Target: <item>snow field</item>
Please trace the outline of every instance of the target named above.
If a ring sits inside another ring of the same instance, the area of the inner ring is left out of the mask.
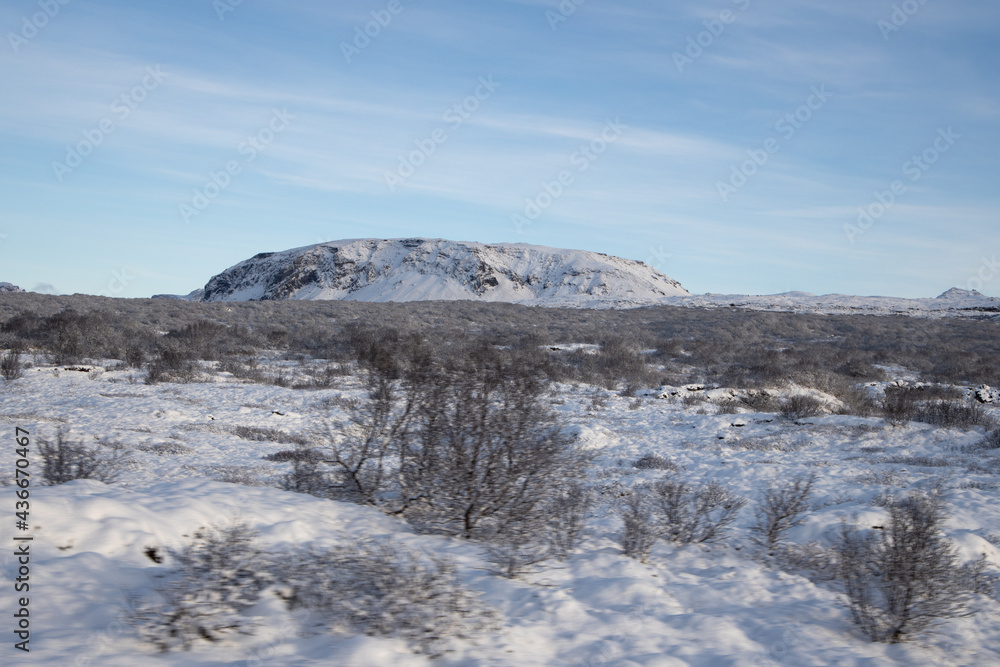
[[[5,664],[210,665],[586,665],[984,665],[1000,663],[1000,615],[996,604],[984,604],[976,615],[947,621],[928,639],[890,646],[869,643],[854,629],[835,584],[803,571],[785,571],[761,555],[750,539],[754,504],[767,484],[815,471],[814,510],[788,537],[798,545],[827,540],[842,518],[876,526],[886,515],[879,501],[912,488],[943,494],[949,508],[948,535],[965,559],[984,557],[1000,567],[1000,514],[997,452],[965,453],[962,448],[982,438],[982,430],[960,431],[919,424],[888,428],[880,419],[830,415],[792,422],[770,413],[717,414],[713,402],[691,405],[669,399],[620,397],[607,391],[605,407],[592,407],[591,387],[561,385],[553,406],[596,457],[591,480],[600,494],[580,547],[573,555],[519,581],[493,576],[476,543],[415,533],[406,525],[373,509],[259,486],[236,485],[211,479],[236,474],[259,484],[271,483],[290,466],[260,458],[293,445],[238,438],[233,427],[246,426],[305,436],[346,414],[337,401],[362,395],[353,378],[338,378],[332,389],[300,390],[242,383],[222,376],[211,382],[152,385],[128,382],[129,372],[109,371],[93,380],[85,373],[39,367],[27,370],[25,379],[0,388],[0,422],[30,430],[33,446],[61,426],[90,447],[116,442],[130,450],[132,462],[113,485],[83,479],[56,487],[32,486],[32,654],[5,649]],[[182,546],[200,526],[222,525],[237,519],[248,522],[269,552],[280,553],[307,545],[332,546],[345,539],[390,536],[402,544],[455,559],[463,582],[504,615],[505,627],[471,641],[455,642],[450,652],[433,660],[398,638],[332,635],[301,610],[291,613],[275,595],[266,595],[250,612],[260,620],[254,635],[237,635],[217,644],[202,642],[191,651],[160,654],[137,638],[126,623],[130,595],[147,595],[169,570],[169,563],[154,563],[146,550]],[[658,454],[679,466],[676,475],[691,482],[718,481],[750,501],[727,538],[717,544],[679,547],[660,541],[645,565],[620,554],[615,498],[637,484],[658,479],[664,472],[631,467],[644,454]],[[12,436],[0,451],[3,476],[9,478],[14,458]],[[0,617],[11,619],[15,602],[9,593],[0,597]],[[0,562],[8,583],[17,565],[7,548]],[[0,523],[0,540],[11,545],[13,519]],[[41,465],[36,448],[31,470],[37,475]],[[11,487],[0,490],[13,510]]]

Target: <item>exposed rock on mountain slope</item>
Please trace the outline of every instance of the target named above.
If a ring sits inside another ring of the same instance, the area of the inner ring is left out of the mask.
[[[329,242],[280,252],[258,254],[213,277],[205,286],[202,301],[236,301],[293,299],[355,300],[372,302],[465,299],[535,304],[589,306],[648,303],[669,296],[684,296],[690,294],[677,282],[641,262],[580,250],[564,250],[525,244],[504,243],[492,244],[416,238],[412,239],[361,239]]]

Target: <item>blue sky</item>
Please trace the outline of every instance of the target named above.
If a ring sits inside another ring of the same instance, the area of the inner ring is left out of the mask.
[[[344,238],[422,236],[486,242],[510,241],[597,251],[646,261],[695,292],[767,294],[792,290],[924,297],[961,285],[1000,297],[1000,188],[996,183],[1000,162],[1000,5],[990,0],[794,0],[718,0],[695,3],[594,0],[366,0],[348,3],[211,0],[124,3],[80,0],[7,0],[0,9],[0,279],[31,289],[133,297],[190,292],[230,265],[255,254]]]

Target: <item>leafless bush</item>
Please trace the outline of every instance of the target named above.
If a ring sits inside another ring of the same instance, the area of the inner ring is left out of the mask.
[[[813,473],[808,476],[799,475],[781,485],[772,485],[767,488],[756,507],[756,521],[753,528],[766,548],[772,549],[783,540],[787,531],[801,523],[806,512],[810,509],[809,500],[816,477]]]
[[[882,416],[891,425],[903,425],[915,418],[917,411],[917,401],[915,393],[902,388],[887,387],[883,396],[878,405]]]
[[[328,549],[303,552],[294,557],[286,571],[285,582],[292,588],[288,601],[291,608],[306,608],[323,615],[335,631],[359,631],[366,634],[396,636],[415,642],[422,651],[432,653],[439,651],[450,638],[466,638],[498,627],[498,615],[484,606],[476,595],[461,585],[452,561],[401,547],[387,540],[365,540]]]
[[[668,540],[681,544],[712,542],[722,538],[731,523],[735,520],[746,501],[716,482],[712,482],[696,487],[670,477],[666,477],[652,486],[650,497],[655,522],[661,536]]]
[[[943,619],[972,614],[970,604],[973,593],[968,582],[976,579],[975,565],[960,567],[955,550],[940,533],[946,516],[939,502],[926,496],[912,494],[889,505],[889,517],[883,529],[862,532],[855,526],[843,523],[836,547],[839,561],[839,578],[843,585],[852,619],[859,629],[872,641],[896,643],[919,635]]]
[[[778,406],[777,401],[774,396],[762,390],[749,390],[737,399],[740,403],[755,412],[772,412],[776,410]]]
[[[280,487],[285,490],[326,498],[330,497],[332,488],[334,484],[328,471],[323,464],[322,453],[306,444],[298,444],[294,450],[283,450],[274,454],[262,457],[267,460],[281,462],[290,461],[293,469],[281,478]]]
[[[590,395],[589,409],[593,411],[599,410],[605,408],[608,402],[608,397],[601,389],[596,388],[588,394]]]
[[[243,439],[260,442],[273,442],[281,444],[309,444],[309,439],[304,436],[295,434],[289,434],[278,429],[262,427],[252,427],[237,425],[231,430],[235,435]]]
[[[948,467],[962,464],[962,460],[956,459],[937,458],[925,456],[906,456],[898,455],[896,456],[885,456],[873,458],[872,462],[878,464],[890,464],[914,466],[925,467]]]
[[[797,450],[803,446],[801,442],[792,441],[786,437],[779,436],[776,437],[772,436],[741,438],[726,441],[725,446],[746,451],[769,452],[775,451],[784,452],[792,452]]]
[[[968,401],[957,401],[939,400],[920,404],[916,409],[913,419],[919,421],[943,427],[950,427],[967,429],[975,426],[992,427],[996,425],[995,421],[982,405],[976,402]]]
[[[540,531],[508,530],[483,540],[484,557],[493,567],[491,572],[511,579],[532,573],[544,562],[551,560],[554,556],[551,544]]]
[[[24,377],[20,351],[12,350],[3,355],[0,359],[0,375],[5,381],[9,383]]]
[[[61,427],[57,429],[55,442],[39,438],[39,453],[42,458],[42,477],[46,485],[56,485],[79,479],[92,479],[108,484],[116,480],[122,468],[128,461],[127,452],[120,450],[109,453],[96,448],[88,448],[79,441],[70,441],[65,430]]]
[[[287,449],[262,456],[261,458],[268,461],[275,462],[312,461],[320,461],[323,455],[317,450],[309,447],[305,444],[301,444],[294,449]]]
[[[855,481],[862,484],[891,486],[904,487],[908,482],[907,477],[900,471],[895,469],[881,470],[872,469],[865,472],[858,476]]]
[[[658,454],[645,454],[632,463],[632,467],[643,470],[667,470],[674,471],[679,469],[678,465],[672,461]]]
[[[979,441],[967,448],[970,451],[995,450],[1000,449],[1000,427],[989,432]]]
[[[824,406],[823,402],[813,396],[802,394],[797,394],[788,397],[781,403],[780,414],[785,418],[794,420],[818,416],[824,413]]]
[[[736,400],[726,400],[718,402],[717,406],[717,414],[739,414],[740,402]]]
[[[548,518],[546,522],[548,538],[552,548],[552,553],[556,558],[563,559],[576,549],[580,541],[587,517],[594,503],[595,495],[592,489],[583,483],[570,481],[559,491],[551,495],[546,507]]]
[[[333,467],[333,490],[346,499],[368,504],[376,504],[380,496],[394,480],[393,471],[398,471],[403,438],[407,435],[419,398],[414,394],[400,394],[399,382],[389,377],[400,372],[396,362],[392,361],[387,372],[368,371],[366,378],[368,401],[351,408],[347,423],[339,423],[337,428],[328,423],[325,444],[321,449],[324,461]],[[390,361],[379,354],[380,363],[389,365]]]
[[[508,578],[513,578],[534,572],[544,562],[554,559],[564,559],[578,546],[594,497],[593,491],[583,483],[569,482],[565,488],[549,498],[539,516],[522,521],[514,521],[492,535],[483,537],[486,558],[494,567],[494,572]]]
[[[709,400],[705,397],[704,392],[693,392],[687,394],[682,397],[681,402],[685,407],[691,407],[703,404]]]
[[[136,608],[132,619],[142,637],[163,652],[178,648],[187,650],[199,639],[213,642],[232,632],[247,633],[249,621],[243,612],[256,603],[261,590],[274,580],[272,560],[257,546],[255,532],[243,523],[221,528],[201,528],[194,535],[193,542],[178,550],[168,550],[176,566],[172,578],[159,588],[154,599],[142,602]]]
[[[253,467],[245,466],[221,465],[216,467],[217,476],[213,478],[215,481],[240,485],[245,486],[264,486],[256,471]]]
[[[659,536],[659,530],[655,523],[652,511],[646,494],[638,490],[633,490],[629,495],[625,496],[619,510],[623,521],[623,527],[620,537],[620,543],[625,554],[642,562],[646,560]]]
[[[194,451],[194,449],[181,443],[175,442],[162,442],[164,443],[150,444],[141,443],[134,447],[138,450],[155,454],[159,456],[166,455],[177,455],[186,454]]]

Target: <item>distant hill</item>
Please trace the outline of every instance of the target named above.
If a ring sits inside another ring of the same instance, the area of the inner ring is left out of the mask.
[[[490,244],[415,238],[411,239],[359,239],[329,242],[278,252],[260,254],[239,263],[208,280],[201,297],[202,301],[303,300],[349,300],[378,302],[436,300],[474,300],[562,306],[592,306],[647,303],[671,296],[685,296],[689,294],[679,283],[641,262],[583,250],[567,250],[517,243]]]

